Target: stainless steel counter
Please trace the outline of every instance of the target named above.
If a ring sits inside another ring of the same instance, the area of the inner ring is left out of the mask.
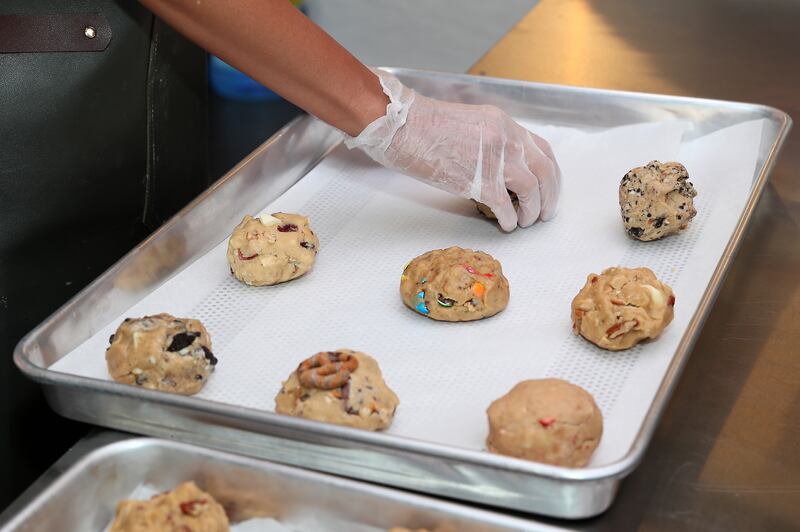
[[[604,516],[578,524],[588,530],[797,530],[800,526],[800,332],[797,321],[800,311],[800,135],[795,131],[789,138],[745,240],[641,466],[623,484],[617,501]],[[543,82],[757,102],[772,105],[800,119],[800,2],[728,0],[637,0],[543,0],[522,21],[472,68],[471,73]]]

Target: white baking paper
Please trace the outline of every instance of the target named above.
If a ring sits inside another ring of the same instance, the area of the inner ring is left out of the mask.
[[[581,385],[594,395],[606,419],[604,436],[590,466],[614,463],[627,453],[746,202],[752,184],[763,122],[743,123],[688,142],[681,141],[691,123],[676,121],[633,125],[591,133],[570,128],[525,124],[550,139],[564,175],[559,214],[554,220],[508,234],[478,215],[473,204],[378,166],[359,153],[338,148],[299,183],[263,210],[307,214],[322,243],[316,266],[307,276],[278,286],[257,288],[242,285],[230,276],[223,242],[52,366],[53,370],[108,380],[104,354],[108,339],[122,319],[161,312],[200,319],[209,329],[219,365],[198,398],[271,411],[279,386],[301,360],[321,350],[352,348],[374,356],[401,402],[389,434],[475,450],[485,450],[487,406],[522,379],[560,377]],[[676,293],[675,319],[659,340],[616,354],[595,347],[571,333],[570,302],[589,274],[613,265],[648,266]],[[454,245],[483,250],[500,260],[511,287],[509,308],[494,317],[472,323],[447,323],[430,320],[405,307],[399,296],[400,275],[405,263],[425,251]],[[684,234],[649,243],[633,241],[623,231],[617,197],[619,181],[628,170],[654,159],[682,161],[698,191],[698,215]]]

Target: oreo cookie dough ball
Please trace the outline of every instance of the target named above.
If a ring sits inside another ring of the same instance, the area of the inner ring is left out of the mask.
[[[275,213],[271,215],[262,215],[256,218],[247,215],[232,233],[228,246],[227,257],[232,273],[239,281],[252,286],[274,285],[300,277],[312,268],[319,248],[319,240],[309,226],[309,219],[297,214]]]
[[[106,351],[106,359],[109,373],[115,381],[151,389],[189,395],[199,392],[213,371],[217,361],[211,350],[211,340],[206,330],[199,321],[193,319],[175,318],[167,313],[135,319],[127,318],[110,338],[110,345]]]
[[[482,203],[472,200],[476,205],[477,210],[484,216],[488,219],[492,220],[496,220],[496,217],[490,207]],[[508,193],[511,199],[513,207],[516,209],[518,207],[519,203],[518,197],[515,192],[509,190]]]
[[[643,241],[651,241],[685,230],[696,212],[692,199],[698,194],[688,179],[688,172],[682,164],[675,162],[660,163],[659,161],[652,161],[645,166],[632,169],[622,179],[619,189],[619,201],[623,222],[627,233],[634,238]]]
[[[430,251],[412,260],[405,268],[401,276],[400,293],[404,302],[408,307],[425,316],[442,321],[472,321],[492,316],[502,311],[507,306],[510,294],[508,280],[503,276],[501,264],[487,253],[456,247],[451,247],[446,249]]]
[[[571,302],[573,330],[591,342],[602,348],[614,351],[627,349],[644,340],[657,338],[672,320],[675,298],[670,287],[658,280],[653,272],[647,268],[632,269],[615,267],[606,269],[600,275],[590,274],[585,285]]]
[[[525,380],[514,386],[507,394],[493,402],[488,409],[489,433],[486,446],[490,452],[555,465],[571,467],[583,467],[588,463],[602,436],[603,428],[603,417],[592,396],[581,387],[559,379]]]
[[[329,352],[321,352],[302,362],[283,384],[275,400],[277,413],[374,431],[384,429],[390,426],[399,401],[396,395],[385,383],[377,362],[367,354],[345,349]]]
[[[212,496],[198,488],[194,482],[185,482],[171,491],[157,495],[148,500],[124,500],[118,503],[115,519],[110,529],[111,532],[136,532],[151,531],[174,532],[184,531],[205,532],[226,532],[230,531],[229,522],[224,509]]]

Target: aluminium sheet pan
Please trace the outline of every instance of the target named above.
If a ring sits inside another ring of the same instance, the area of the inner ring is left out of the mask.
[[[293,122],[22,341],[15,356],[22,370],[45,385],[51,405],[63,415],[116,428],[171,437],[391,485],[525,511],[576,518],[598,514],[610,505],[619,480],[637,464],[727,269],[791,122],[783,112],[757,105],[585,89],[403,70],[396,71],[404,81],[427,95],[461,101],[495,103],[550,139],[566,173],[562,213],[552,222],[506,236],[472,214],[471,207],[460,199],[433,194],[405,177],[393,176],[340,149],[325,157],[340,137],[331,129],[308,117]],[[589,469],[573,470],[490,455],[480,448],[486,432],[482,409],[519,379],[559,375],[579,383],[596,395],[608,421],[606,435]],[[206,321],[223,362],[206,389],[198,397],[178,397],[118,385],[97,372],[99,341],[131,310],[157,309],[177,314],[183,309]],[[361,348],[378,358],[389,382],[402,396],[396,424],[386,434],[374,434],[273,415],[270,399],[280,381],[307,352],[339,347]],[[650,266],[677,290],[676,319],[662,340],[621,355],[601,352],[569,334],[568,303],[588,273],[618,263]],[[404,310],[395,293],[402,262],[428,249],[453,244],[484,248],[503,262],[512,287],[512,305],[497,317],[474,324],[436,324]],[[317,266],[307,277],[266,293],[249,290],[218,274],[226,266],[219,247],[242,215],[267,208],[309,210],[323,243]],[[640,165],[655,157],[686,157],[700,192],[698,218],[685,234],[645,248],[621,235],[613,183],[637,161]],[[300,312],[300,301],[309,312],[302,332],[273,345],[269,355],[247,357],[265,339],[246,324],[274,324],[276,315]],[[514,330],[537,330],[526,318],[526,302],[538,298],[558,302],[551,313],[539,307],[540,326],[548,326],[539,346]],[[580,242],[577,231],[558,233],[580,211],[596,214],[587,223],[601,236]],[[585,200],[604,193],[587,175],[585,150],[599,154],[588,168],[610,179],[610,203]],[[370,262],[370,280],[347,286],[352,266],[374,258],[369,245],[388,260]],[[224,380],[222,368],[239,363],[240,378],[255,377],[237,388]],[[429,406],[441,396],[464,397],[468,389],[471,402],[452,400],[440,414]],[[455,355],[475,356],[477,361],[460,369],[451,363]],[[433,372],[419,374],[408,370],[439,357]],[[458,377],[440,387],[425,376],[449,374]],[[415,349],[413,338],[435,344],[436,350]],[[736,144],[739,159],[721,151]],[[487,342],[506,330],[504,342]],[[537,262],[546,264],[527,270],[522,265]],[[266,356],[271,363],[254,372]],[[552,283],[552,270],[563,276]],[[522,370],[509,364],[523,360]]]

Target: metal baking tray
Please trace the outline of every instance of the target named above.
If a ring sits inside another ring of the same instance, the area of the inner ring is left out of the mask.
[[[233,524],[255,517],[270,517],[303,530],[340,532],[388,530],[396,525],[416,529],[467,532],[504,532],[528,530],[557,530],[552,527],[516,518],[365,483],[179,443],[147,438],[134,438],[103,445],[83,455],[59,477],[25,505],[1,528],[2,532],[31,530],[99,532],[105,530],[114,518],[117,502],[129,497],[139,485],[146,484],[161,492],[173,489],[182,482],[193,480],[225,507]]]
[[[127,431],[170,438],[298,466],[467,501],[564,518],[584,518],[602,513],[612,502],[621,480],[634,469],[641,459],[737,249],[792,122],[784,112],[760,105],[560,86],[401,69],[393,70],[403,81],[426,95],[470,103],[475,102],[499,105],[514,116],[563,125],[598,129],[628,124],[678,119],[691,120],[697,136],[748,120],[766,119],[759,150],[756,176],[744,210],[672,360],[631,448],[620,461],[587,469],[569,469],[384,434],[363,432],[189,397],[154,392],[111,382],[63,374],[47,368],[226,237],[243,212],[254,212],[276,198],[304,176],[342,139],[339,133],[312,117],[300,117],[271,138],[175,217],[20,341],[15,351],[15,362],[26,375],[42,384],[51,407],[66,417]]]

